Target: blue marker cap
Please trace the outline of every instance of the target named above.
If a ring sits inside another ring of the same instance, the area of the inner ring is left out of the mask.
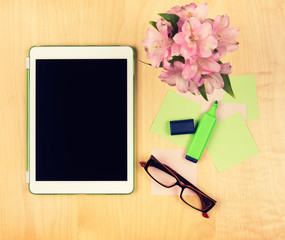
[[[185,119],[187,120],[182,120],[170,121],[170,131],[171,135],[188,134],[190,134],[195,133],[194,122],[194,120],[192,119]]]
[[[184,157],[188,160],[192,161],[193,163],[197,163],[198,159],[193,158],[187,155]]]

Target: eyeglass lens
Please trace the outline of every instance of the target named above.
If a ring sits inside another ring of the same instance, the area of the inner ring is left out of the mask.
[[[165,172],[158,168],[158,166],[154,166],[155,164],[153,165],[149,165],[147,170],[150,175],[159,183],[165,187],[167,187],[168,188],[173,186],[177,183],[177,179],[171,175]],[[195,208],[201,210],[203,210],[203,208],[200,197],[195,192],[188,188],[184,188],[181,194],[181,199],[182,197],[183,201]]]

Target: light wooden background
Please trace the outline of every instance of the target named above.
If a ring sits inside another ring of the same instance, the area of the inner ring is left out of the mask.
[[[0,0],[0,7],[0,190],[0,240],[21,239],[70,239],[90,240],[113,239],[214,239],[218,240],[241,239],[285,239],[285,130],[284,126],[285,114],[285,59],[285,0],[216,0],[208,1],[210,8],[209,17],[214,17],[219,14],[228,14],[231,19],[231,25],[239,28],[241,33],[239,37],[240,47],[238,51],[227,56],[233,67],[233,75],[255,74],[260,115],[260,120],[248,122],[248,126],[260,150],[260,154],[222,173],[218,173],[208,153],[204,153],[198,167],[198,186],[219,202],[209,213],[210,219],[202,218],[201,214],[189,208],[175,196],[151,196],[150,191],[150,179],[139,165],[139,161],[146,160],[150,155],[152,148],[179,148],[178,146],[151,133],[149,128],[168,90],[174,89],[160,82],[158,76],[160,71],[136,61],[135,99],[136,161],[136,188],[133,194],[126,196],[36,196],[29,193],[25,178],[26,152],[25,148],[26,120],[26,94],[25,61],[29,48],[34,45],[103,45],[110,44],[131,45],[137,49],[137,59],[147,61],[146,55],[141,45],[149,21],[158,19],[157,13],[166,11],[175,5],[186,5],[189,1],[135,0],[100,0]],[[94,89],[95,94],[101,89]]]

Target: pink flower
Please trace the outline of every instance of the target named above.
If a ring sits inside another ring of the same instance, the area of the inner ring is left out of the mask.
[[[162,72],[159,77],[162,81],[168,83],[171,87],[176,85],[178,90],[183,93],[187,92],[188,90],[194,93],[198,93],[198,87],[202,86],[208,78],[208,76],[211,76],[215,74],[219,74],[220,75],[216,77],[221,77],[220,74],[221,66],[217,62],[210,58],[204,59],[198,59],[195,61],[188,60],[184,65],[182,62],[176,61],[172,64],[165,62],[163,68],[168,72]],[[210,86],[217,88],[222,88],[221,84],[218,83]],[[226,69],[227,64],[224,64]]]
[[[194,60],[196,61],[187,60],[184,67],[182,74],[182,75],[186,80],[195,82],[197,86],[199,86],[203,85],[204,81],[202,76],[205,75],[210,75],[221,72],[220,71],[221,67],[215,60],[210,57],[208,58],[201,58]]]
[[[224,87],[224,82],[222,77],[221,74],[230,74],[232,71],[231,67],[229,63],[224,63],[226,64],[220,64],[221,68],[219,73],[215,73],[204,77],[204,84],[206,91],[208,94],[212,94],[214,90],[215,89],[219,89]]]
[[[188,88],[191,93],[198,94],[199,96],[200,93],[198,89],[198,88],[197,84],[192,81],[189,82],[189,87]]]
[[[214,89],[219,89],[223,87],[224,85],[223,79],[222,78],[220,74],[211,74],[213,75],[205,76],[204,79],[204,84],[206,91],[206,93],[211,94],[213,93]]]
[[[195,3],[191,3],[191,4],[183,6],[182,8],[184,11],[184,17],[186,19],[190,19],[188,18],[194,17],[201,21],[202,23],[205,20],[208,14],[209,8],[208,4],[204,3],[199,4],[198,7]]]
[[[176,6],[170,9],[167,13],[174,14],[178,15],[180,18],[177,24],[180,31],[183,24],[184,24],[186,20],[192,17],[194,17],[201,21],[202,22],[205,20],[208,14],[209,8],[207,4],[206,3],[202,3],[197,6],[195,3],[190,3],[190,4],[180,7],[181,6]]]
[[[231,74],[232,72],[232,68],[230,64],[231,63],[223,63],[225,64],[220,64],[221,67],[220,74]]]
[[[236,28],[231,28],[229,27],[230,21],[229,17],[226,15],[220,16],[220,15],[215,18],[215,19],[213,23],[213,33],[215,37],[216,37],[218,41],[218,45],[217,49],[220,56],[224,56],[228,52],[232,52],[238,49],[238,42],[234,40],[239,34],[239,30]]]
[[[179,56],[181,51],[181,46],[180,45],[175,43],[174,41],[171,46],[171,56]]]
[[[202,23],[196,18],[192,17],[184,23],[182,27],[182,31],[177,33],[173,38],[173,39],[177,44],[181,45],[181,54],[185,59],[189,59],[193,56],[198,55],[198,57],[205,58],[212,56],[213,51],[217,46],[217,41],[212,35],[212,28],[211,24],[207,22]]]
[[[165,36],[166,33],[168,38],[172,37],[172,32],[173,28],[169,22],[162,18],[158,20],[156,24],[158,31],[162,33]]]
[[[176,61],[171,65],[167,66],[168,70],[168,72],[164,72],[163,70],[159,76],[159,78],[163,81],[161,82],[165,82],[171,86],[175,86],[176,85],[178,90],[183,93],[185,93],[188,91],[189,83],[189,82],[185,80],[182,76],[182,71],[184,67],[184,65],[182,62]]]
[[[158,68],[163,60],[164,59],[168,57],[171,45],[173,41],[172,39],[168,37],[169,31],[169,26],[165,25],[160,22],[158,22],[157,26],[158,30],[154,29],[153,27],[149,27],[147,30],[146,35],[147,35],[145,39],[143,40],[142,45],[144,46],[146,53],[147,51],[147,56],[151,61],[151,65],[156,68]]]
[[[196,94],[200,94],[199,87],[204,86],[207,94],[213,93],[214,89],[224,88],[230,95],[234,96],[230,85],[224,86],[223,75],[229,75],[232,71],[230,63],[221,64],[220,59],[228,52],[235,51],[238,47],[238,43],[235,39],[239,33],[238,29],[229,27],[230,21],[228,16],[217,16],[215,19],[207,18],[209,8],[207,4],[203,3],[198,5],[192,3],[184,6],[176,6],[167,11],[168,14],[158,14],[163,18],[158,20],[155,27],[147,29],[146,37],[142,44],[147,52],[147,56],[151,61],[151,65],[157,68],[162,66],[163,70],[159,76],[160,80],[172,86],[176,86],[179,91],[183,93],[189,91]],[[169,14],[176,14],[179,18],[170,15]]]

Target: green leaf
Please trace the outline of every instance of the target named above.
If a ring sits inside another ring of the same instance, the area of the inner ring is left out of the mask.
[[[159,13],[158,15],[165,19],[167,21],[171,23],[172,24],[177,24],[177,23],[180,18],[179,16],[175,14]]]
[[[205,87],[204,84],[202,86],[198,87],[198,89],[201,94],[206,101],[208,101],[208,100]]]
[[[176,61],[181,61],[179,62],[185,63],[185,61],[184,57],[180,56],[173,56],[171,60],[167,61],[172,64]]]
[[[175,14],[159,13],[158,15],[165,19],[166,21],[170,22],[173,29],[172,36],[173,36],[178,32],[178,28],[177,23],[180,18],[180,17]]]
[[[149,24],[157,30],[158,30],[156,24],[156,22],[154,21],[149,21]]]
[[[228,74],[221,74],[222,77],[224,82],[224,86],[223,88],[228,94],[234,98],[235,98],[235,96],[231,86],[230,80]]]

